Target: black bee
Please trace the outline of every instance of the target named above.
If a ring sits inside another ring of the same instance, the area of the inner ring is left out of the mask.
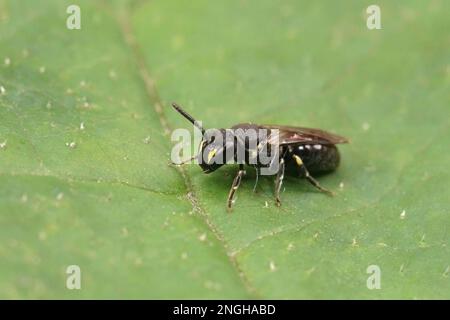
[[[277,206],[281,206],[280,193],[286,167],[295,167],[299,172],[300,177],[304,177],[317,189],[330,195],[335,194],[323,187],[310,174],[334,171],[339,166],[340,156],[336,144],[349,143],[346,138],[318,129],[288,126],[268,125],[259,125],[248,123],[237,124],[230,129],[214,129],[206,130],[191,116],[175,103],[171,105],[202,132],[202,140],[199,149],[199,154],[182,163],[197,159],[204,173],[211,173],[223,165],[230,163],[239,163],[239,170],[235,177],[228,195],[227,208],[231,209],[234,202],[234,196],[245,174],[244,165],[251,165],[256,169],[257,177],[261,170],[271,168],[275,165],[276,171],[271,174],[276,175],[275,182],[275,198]],[[238,150],[242,150],[242,157],[238,157]],[[262,162],[262,155],[269,155]],[[246,134],[251,131],[257,134]]]

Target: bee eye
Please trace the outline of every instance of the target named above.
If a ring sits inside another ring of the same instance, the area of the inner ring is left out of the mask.
[[[208,141],[210,143],[214,142],[215,140],[215,136],[211,136]]]

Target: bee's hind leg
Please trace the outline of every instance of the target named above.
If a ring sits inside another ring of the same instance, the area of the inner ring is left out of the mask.
[[[293,155],[293,157],[301,172],[307,180],[309,182],[315,187],[322,192],[323,192],[331,196],[334,196],[335,194],[334,192],[325,188],[321,186],[317,180],[313,177],[311,176],[306,167],[303,163],[301,159],[298,155]]]

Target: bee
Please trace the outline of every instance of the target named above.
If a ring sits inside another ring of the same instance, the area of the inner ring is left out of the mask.
[[[205,130],[200,123],[174,102],[172,107],[202,132],[202,140],[199,146],[199,153],[188,160],[177,164],[181,164],[191,161],[196,158],[204,173],[209,173],[213,172],[225,164],[238,163],[239,169],[234,179],[227,197],[227,208],[230,212],[235,201],[235,195],[241,183],[242,178],[246,174],[245,165],[251,165],[256,169],[257,177],[260,170],[275,167],[275,171],[271,173],[275,176],[275,202],[277,206],[281,206],[280,193],[283,181],[287,168],[295,168],[299,177],[304,178],[320,191],[330,195],[335,193],[321,186],[311,174],[319,174],[334,171],[340,164],[340,155],[336,145],[350,142],[346,138],[320,129],[290,126],[274,125],[261,125],[249,123],[238,124],[229,129],[213,129]],[[264,162],[262,160],[262,155],[270,154]],[[240,159],[238,156],[239,151],[242,150]],[[247,134],[251,131],[257,134]]]

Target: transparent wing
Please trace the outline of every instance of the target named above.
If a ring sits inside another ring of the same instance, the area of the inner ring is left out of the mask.
[[[260,127],[271,129],[273,133],[272,132],[267,142],[273,144],[278,140],[280,145],[293,144],[340,144],[349,142],[347,138],[319,129],[288,126],[264,125]],[[276,134],[276,130],[273,129],[278,129],[278,134]]]

